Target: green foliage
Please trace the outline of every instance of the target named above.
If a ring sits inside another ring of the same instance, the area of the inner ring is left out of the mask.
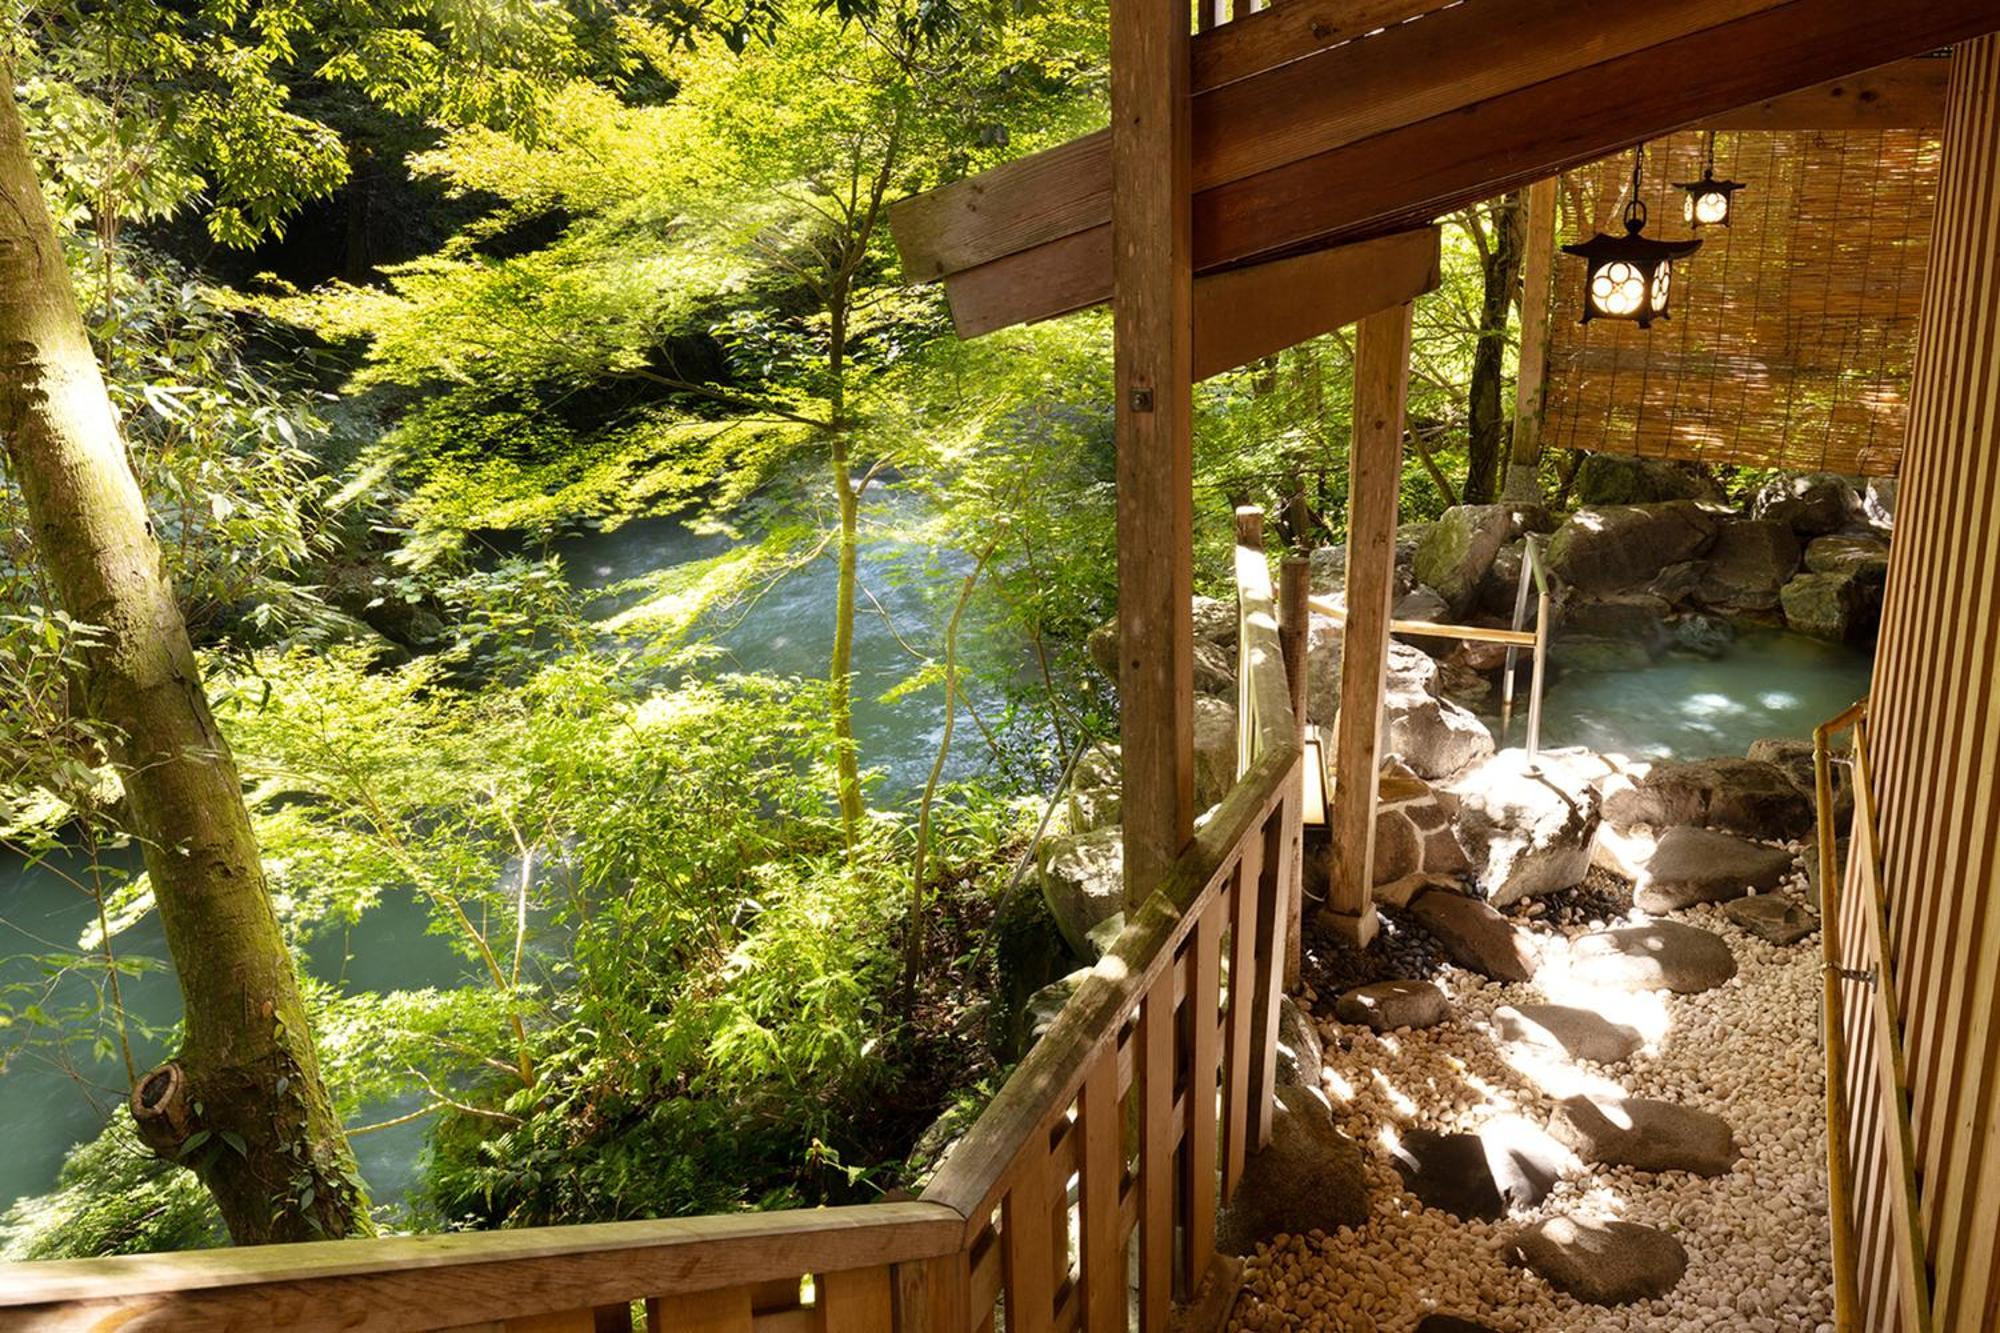
[[[115,1120],[94,1140],[77,1146],[66,1156],[56,1188],[48,1194],[17,1200],[0,1217],[0,1257],[10,1261],[66,1259],[204,1248],[220,1244],[224,1236],[214,1205],[193,1174],[158,1159],[138,1141],[126,1120]]]

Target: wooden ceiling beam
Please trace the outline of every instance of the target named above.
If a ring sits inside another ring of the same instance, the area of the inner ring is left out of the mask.
[[[1194,288],[1193,374],[1196,381],[1245,365],[1296,344],[1411,301],[1436,287],[1440,279],[1440,229],[1426,227],[1375,239],[1199,277]]]
[[[1697,128],[1730,131],[1784,132],[1789,131],[1862,132],[1898,129],[1937,129],[1942,127],[1951,60],[1923,55],[1742,107],[1704,121]]]
[[[1278,253],[1419,226],[1448,211],[1660,134],[2000,27],[2000,0],[1926,0],[1898,7],[1853,5],[1850,0],[1701,0],[1673,6],[1576,6],[1569,0],[1476,0],[1221,86],[1195,97],[1195,264],[1205,272]],[[1097,304],[1109,298],[1108,163],[1091,136],[898,205],[891,217],[911,275],[947,278],[958,330],[968,336]],[[1488,54],[1503,40],[1515,53],[1482,73],[1465,65],[1461,47]],[[1607,31],[1584,41],[1577,14],[1594,16]],[[1236,24],[1196,39],[1196,50]]]

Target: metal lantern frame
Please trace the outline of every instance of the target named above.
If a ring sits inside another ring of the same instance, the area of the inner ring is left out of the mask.
[[[1715,177],[1715,133],[1711,130],[1707,137],[1706,161],[1702,177],[1696,181],[1675,183],[1677,188],[1687,193],[1683,208],[1683,219],[1693,228],[1708,225],[1730,226],[1734,193],[1747,187],[1746,183]],[[1709,204],[1710,217],[1703,217],[1705,203]]]
[[[1674,261],[1690,256],[1702,247],[1701,239],[1666,241],[1642,235],[1648,219],[1647,207],[1639,195],[1644,145],[1635,151],[1631,194],[1624,211],[1625,235],[1598,233],[1585,242],[1562,246],[1563,252],[1581,257],[1587,265],[1583,293],[1582,323],[1605,319],[1636,323],[1643,330],[1655,320],[1670,317]]]

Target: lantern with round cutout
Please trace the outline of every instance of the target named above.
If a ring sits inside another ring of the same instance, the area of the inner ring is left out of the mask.
[[[1563,252],[1581,257],[1586,262],[1582,323],[1601,318],[1635,323],[1643,329],[1655,320],[1668,317],[1674,282],[1673,263],[1694,253],[1702,246],[1701,240],[1663,241],[1643,235],[1648,210],[1639,195],[1643,146],[1635,153],[1632,192],[1624,213],[1625,233],[1622,237],[1598,232],[1589,241],[1563,246]]]
[[[1684,220],[1691,226],[1730,225],[1734,193],[1747,187],[1744,183],[1715,177],[1715,132],[1710,130],[1706,139],[1706,160],[1701,180],[1675,183],[1686,195],[1683,205]]]

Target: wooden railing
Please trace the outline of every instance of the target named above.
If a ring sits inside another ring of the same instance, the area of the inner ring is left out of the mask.
[[[1877,836],[1874,794],[1869,772],[1867,703],[1862,701],[1814,730],[1824,988],[1823,1033],[1826,1060],[1829,1188],[1837,1329],[1842,1333],[1928,1333],[1932,1323],[1929,1265],[1919,1209],[1905,1064]],[[1837,853],[1831,737],[1852,728],[1850,775],[1854,808],[1844,881]]]
[[[1239,1185],[1246,1159],[1270,1134],[1287,892],[1300,838],[1301,754],[1263,551],[1247,545],[1237,551],[1245,767],[1238,782],[973,1127],[951,1151],[919,1201],[851,1207],[24,1264],[0,1267],[0,1329],[350,1330],[478,1329],[501,1333],[630,1333],[634,1303],[644,1303],[647,1332],[774,1333],[785,1330],[921,1333],[1107,1333],[1163,1329],[1174,1298],[1192,1292],[1212,1259],[1217,1211]]]

